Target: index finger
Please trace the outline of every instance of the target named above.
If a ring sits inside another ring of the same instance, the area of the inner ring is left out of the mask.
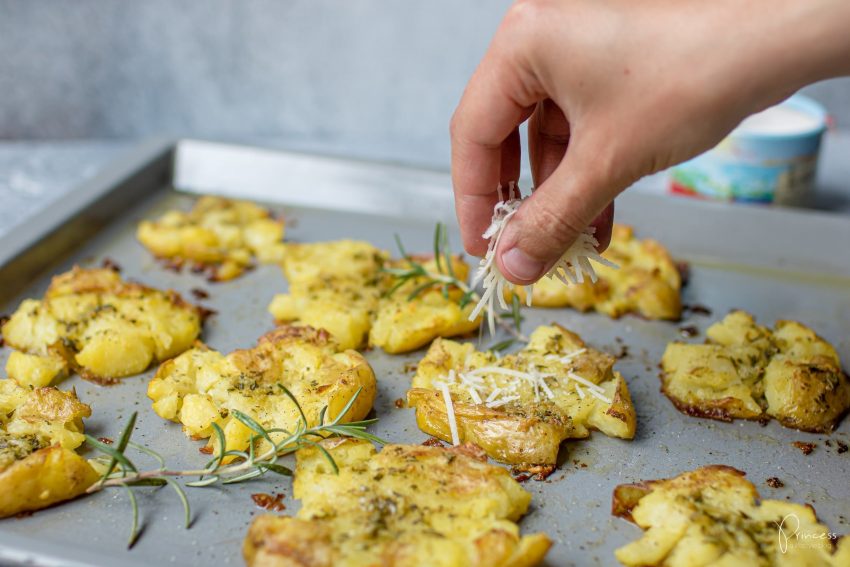
[[[519,152],[517,144],[504,144],[518,126],[531,114],[535,101],[526,99],[529,93],[523,94],[521,74],[500,49],[498,36],[470,80],[452,119],[451,129],[452,173],[456,211],[465,248],[471,254],[483,256],[486,251],[486,242],[481,236],[490,223],[493,207],[498,199],[497,188],[502,180],[503,160],[515,159],[518,164],[518,156],[504,156],[505,151]]]

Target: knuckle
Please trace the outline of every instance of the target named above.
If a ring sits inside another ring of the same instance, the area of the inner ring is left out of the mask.
[[[465,253],[471,256],[481,256],[480,252],[479,247],[474,245],[470,242],[464,241],[464,249]]]
[[[464,235],[462,239],[465,252],[470,255],[478,257],[483,256],[486,251],[486,246],[480,237],[478,239],[471,236]]]
[[[546,95],[537,72],[537,62],[544,56],[540,48],[541,31],[546,27],[549,10],[547,0],[518,0],[508,10],[494,38],[490,51],[497,54],[502,69],[511,69],[506,75],[508,89],[513,93],[512,97],[517,104],[523,107],[531,106]]]
[[[533,24],[537,20],[544,6],[545,2],[541,0],[517,0],[509,9],[504,20],[506,26],[516,29],[521,29]]]
[[[449,130],[450,138],[453,140],[457,139],[458,134],[459,130],[459,126],[458,111],[456,110],[452,115],[449,124]]]
[[[573,241],[582,230],[581,223],[562,210],[557,210],[550,206],[543,205],[536,208],[531,216],[530,220],[535,230],[548,236],[547,240],[549,244],[548,248],[561,250],[565,244]]]
[[[540,29],[539,23],[541,19],[544,3],[540,0],[517,0],[508,10],[502,22],[500,32],[497,36],[502,36],[506,45],[510,46],[534,36],[535,31]]]

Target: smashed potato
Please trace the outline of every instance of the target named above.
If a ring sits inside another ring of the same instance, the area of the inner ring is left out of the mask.
[[[0,518],[28,511],[34,511],[80,495],[100,477],[94,469],[74,451],[84,441],[82,418],[91,416],[91,408],[78,400],[74,392],[65,392],[49,387],[33,389],[19,386],[13,380],[0,380]]]
[[[283,270],[289,282],[289,293],[275,295],[269,310],[278,322],[296,322],[328,330],[343,348],[361,348],[367,345],[380,347],[390,353],[408,352],[427,344],[436,337],[462,335],[477,329],[481,318],[468,321],[474,305],[460,306],[462,291],[452,286],[447,287],[447,298],[439,287],[417,291],[415,298],[409,297],[424,282],[422,277],[411,278],[398,287],[396,279],[382,268],[408,268],[410,260],[390,261],[387,253],[365,242],[341,240],[329,242],[304,244],[287,244]],[[459,257],[452,257],[452,266],[457,279],[466,280],[469,266]],[[417,261],[429,272],[435,273],[439,271],[434,260],[416,256]]]
[[[540,327],[531,335],[529,343],[518,353],[499,358],[494,352],[477,352],[473,345],[437,339],[420,363],[407,396],[408,405],[415,408],[418,427],[430,435],[452,442],[452,427],[446,396],[450,396],[456,424],[457,441],[477,443],[490,457],[521,469],[545,474],[554,468],[561,441],[589,436],[591,430],[598,430],[610,436],[626,439],[633,439],[636,428],[636,415],[625,379],[613,369],[614,357],[588,347],[578,335],[558,325]]]
[[[204,196],[198,200],[189,212],[173,210],[167,212],[156,221],[143,221],[138,225],[137,238],[155,256],[174,261],[181,265],[185,262],[190,262],[196,266],[207,269],[212,273],[211,280],[226,281],[237,277],[252,266],[254,258],[262,262],[276,262],[282,260],[283,250],[284,222],[273,218],[268,210],[254,203],[211,196]]]
[[[454,286],[447,287],[445,296],[440,286],[422,290],[414,299],[409,298],[423,283],[422,278],[413,277],[392,291],[391,295],[385,294],[379,303],[378,310],[369,335],[369,346],[377,346],[392,354],[412,351],[430,343],[435,337],[449,337],[467,334],[477,330],[481,322],[481,315],[470,321],[470,316],[475,307],[473,302],[460,306],[464,291]],[[469,266],[460,257],[452,256],[452,272],[460,282],[468,279]],[[416,256],[415,261],[420,263],[427,272],[437,274],[439,270],[435,260]],[[407,260],[397,260],[390,265],[394,268],[409,268],[411,263]],[[393,286],[396,282],[389,277],[384,286]]]
[[[381,269],[388,258],[388,253],[379,249],[364,241],[340,240],[335,241],[312,243],[287,243],[282,266],[285,275],[290,284],[310,284],[327,279],[338,278],[355,282],[368,286],[377,286]]]
[[[813,507],[779,500],[761,500],[755,486],[744,478],[744,473],[731,467],[716,465],[699,468],[667,480],[657,480],[618,486],[614,491],[612,509],[614,515],[628,519],[646,531],[642,538],[616,550],[616,558],[626,566],[698,567],[710,565],[780,567],[828,566],[845,567],[850,564],[850,538],[843,538],[837,552],[832,552],[837,535],[818,522]]]
[[[18,351],[10,354],[6,368],[8,375],[20,384],[36,387],[45,386],[65,376],[72,370],[89,380],[106,382],[143,372],[153,363],[175,356],[190,347],[201,331],[202,315],[198,308],[186,302],[175,291],[164,292],[138,284],[123,281],[117,273],[109,269],[75,269],[54,277],[42,300],[25,299],[1,329],[6,343]]]
[[[675,342],[668,345],[662,359],[662,391],[680,411],[691,415],[727,421],[738,419],[760,420],[774,418],[787,427],[813,432],[830,432],[850,407],[850,382],[842,369],[836,350],[809,328],[794,321],[777,321],[774,331],[757,324],[751,314],[741,311],[734,311],[707,329],[707,344],[687,344]]]
[[[335,474],[317,448],[306,448],[298,452],[293,495],[303,501],[296,518],[262,514],[252,522],[243,546],[244,556],[249,567],[290,566],[313,567],[385,565],[390,566],[468,567],[523,567],[536,565],[543,559],[552,542],[543,533],[521,536],[515,523],[527,511],[531,496],[502,468],[488,464],[485,457],[473,446],[449,448],[400,445],[388,445],[379,453],[367,442],[348,439],[323,442],[339,466],[339,474]]]
[[[227,450],[247,450],[254,432],[231,415],[232,410],[240,410],[267,429],[281,428],[293,431],[300,417],[297,407],[280,386],[287,388],[298,401],[311,427],[317,425],[321,409],[327,405],[326,421],[333,420],[360,388],[360,393],[343,422],[362,420],[371,409],[376,392],[375,375],[367,362],[358,352],[347,350],[342,352],[326,331],[305,327],[280,327],[262,336],[254,348],[234,351],[226,356],[202,345],[162,364],[148,386],[148,395],[153,401],[153,410],[163,418],[182,423],[184,431],[196,440],[213,436],[213,423],[218,424],[224,432]],[[209,450],[219,450],[214,436],[208,444]],[[271,433],[276,442],[283,438],[281,433]],[[267,441],[262,441],[256,449],[265,450]]]
[[[304,244],[287,244],[282,268],[289,283],[289,293],[275,295],[269,309],[276,321],[286,323],[297,321],[302,324],[328,330],[344,350],[363,347],[366,342],[382,291],[380,285],[380,271],[387,259],[387,254],[368,243],[360,241],[341,240],[329,242]]]
[[[667,250],[655,240],[635,238],[632,226],[614,225],[611,242],[603,256],[617,264],[618,269],[602,265],[594,266],[599,279],[596,283],[586,280],[580,283],[567,285],[555,278],[543,278],[533,285],[532,298],[534,307],[571,307],[580,311],[594,310],[614,318],[630,313],[638,314],[648,319],[677,320],[681,318],[681,277]],[[515,290],[522,301],[526,300],[526,290],[520,286]]]

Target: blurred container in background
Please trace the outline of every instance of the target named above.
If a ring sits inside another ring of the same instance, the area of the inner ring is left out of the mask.
[[[672,193],[711,199],[755,203],[773,203],[785,205],[798,205],[807,200],[813,188],[821,140],[827,124],[827,112],[821,105],[805,96],[796,95],[776,106],[769,108],[744,120],[736,129],[715,148],[671,169],[670,189]]]

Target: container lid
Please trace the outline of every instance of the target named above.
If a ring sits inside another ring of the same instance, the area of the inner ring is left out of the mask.
[[[818,135],[825,130],[827,121],[827,113],[823,106],[811,99],[801,95],[795,95],[779,104],[747,117],[731,134],[732,137],[743,138],[792,138]]]

